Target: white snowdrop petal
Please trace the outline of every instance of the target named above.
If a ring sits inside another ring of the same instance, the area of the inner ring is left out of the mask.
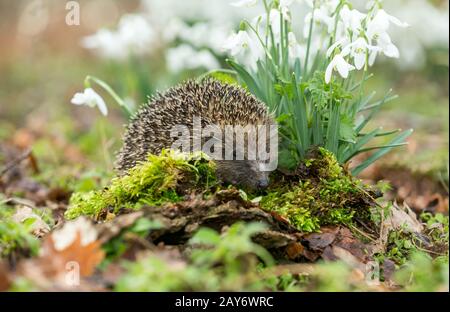
[[[374,50],[369,54],[369,58],[368,62],[369,66],[372,66],[374,63],[378,52],[376,51],[378,50]]]
[[[383,53],[387,56],[393,58],[398,58],[399,56],[399,51],[397,47],[394,44],[390,43],[383,49]]]
[[[256,5],[256,3],[259,1],[257,0],[239,0],[241,1],[237,1],[230,3],[232,6],[239,7],[250,7]]]
[[[105,116],[108,114],[108,110],[105,102],[102,97],[97,94],[95,94],[95,101],[97,106],[102,114]]]
[[[325,81],[327,84],[330,83],[333,69],[334,65],[332,61],[327,67],[325,73]]]
[[[71,100],[71,103],[77,105],[81,105],[85,104],[85,98],[83,93],[76,93]]]
[[[355,66],[357,70],[358,70],[362,69],[364,65],[366,60],[366,56],[365,53],[357,53],[359,54],[355,54],[354,59]]]

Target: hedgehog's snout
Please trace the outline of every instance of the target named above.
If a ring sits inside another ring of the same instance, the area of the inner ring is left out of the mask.
[[[258,188],[258,189],[262,190],[266,189],[269,185],[269,178],[261,178],[260,180],[259,178],[258,185],[257,184]]]

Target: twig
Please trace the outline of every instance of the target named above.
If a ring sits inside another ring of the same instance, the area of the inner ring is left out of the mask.
[[[0,177],[18,165],[24,160],[30,157],[31,153],[31,149],[28,149],[17,158],[8,163],[0,172]]]
[[[418,250],[423,251],[425,252],[434,254],[440,256],[444,256],[447,254],[440,253],[430,250],[417,246],[415,242],[413,241],[415,240],[411,240],[412,243]]]
[[[370,235],[371,234],[366,233],[363,231],[352,225],[350,225],[352,229],[356,230],[358,233],[362,235],[368,239],[373,242],[377,240]]]
[[[35,209],[36,207],[33,202],[30,201],[25,199],[14,197],[9,197],[11,198],[7,198],[4,200],[0,201],[0,204],[5,204],[12,203],[17,205],[21,205]]]

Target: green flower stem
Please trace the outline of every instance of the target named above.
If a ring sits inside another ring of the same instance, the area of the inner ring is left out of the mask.
[[[91,85],[91,81],[95,83],[105,90],[118,104],[118,105],[124,109],[129,116],[133,115],[133,111],[121,97],[105,82],[98,78],[93,76],[87,75],[84,82],[86,87],[90,87]]]

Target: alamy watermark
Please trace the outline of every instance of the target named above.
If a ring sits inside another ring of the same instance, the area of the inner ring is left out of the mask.
[[[65,276],[65,281],[66,285],[71,287],[75,287],[80,285],[80,266],[78,262],[74,261],[70,261],[65,264],[65,268],[66,272],[64,278]]]
[[[80,5],[78,1],[67,1],[66,4],[65,9],[68,11],[66,15],[65,20],[66,24],[70,26],[79,26],[80,24]]]

